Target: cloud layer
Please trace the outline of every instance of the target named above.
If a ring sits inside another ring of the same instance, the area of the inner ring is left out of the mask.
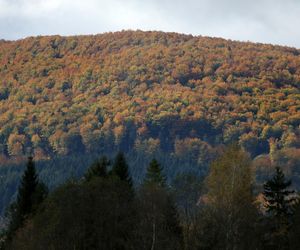
[[[91,34],[128,29],[156,30],[171,31],[196,35],[204,35],[222,37],[237,40],[279,44],[292,46],[300,48],[300,0],[254,0],[250,1],[238,0],[112,0],[26,0],[0,0],[0,38],[7,39],[17,39],[29,36],[56,34],[64,35],[85,34]]]

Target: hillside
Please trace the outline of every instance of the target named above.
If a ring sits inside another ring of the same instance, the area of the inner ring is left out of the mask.
[[[120,149],[126,152],[132,149],[139,150],[173,152],[178,155],[193,151],[197,145],[207,149],[223,143],[227,144],[237,140],[254,156],[269,152],[269,144],[276,141],[276,147],[298,147],[300,143],[299,138],[300,110],[300,50],[292,48],[269,45],[229,41],[217,38],[196,37],[171,33],[131,31],[126,31],[92,36],[59,37],[61,36],[33,37],[16,41],[0,41],[0,146],[2,162],[6,160],[19,157],[32,151],[37,160],[56,155],[67,155],[80,152],[100,152]]]
[[[159,159],[169,177],[173,177],[180,171],[193,171],[199,174],[207,173],[209,164],[223,149],[223,145],[238,141],[254,158],[259,183],[270,173],[270,161],[283,166],[287,175],[293,178],[293,183],[300,184],[300,88],[300,50],[287,47],[230,41],[218,38],[196,37],[173,33],[128,31],[89,36],[62,37],[58,36],[32,37],[16,41],[0,41],[0,166],[0,195],[0,214],[14,195],[22,169],[19,165],[8,167],[12,164],[23,164],[25,155],[32,154],[37,162],[42,177],[51,188],[73,176],[80,177],[92,160],[102,154],[112,157],[121,149],[128,157],[133,178],[139,182],[150,159],[154,156]]]

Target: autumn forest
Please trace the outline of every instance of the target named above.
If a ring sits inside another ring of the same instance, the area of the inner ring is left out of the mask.
[[[12,41],[0,40],[0,214],[4,215],[6,207],[16,199],[18,186],[28,155],[33,156],[40,177],[52,191],[67,180],[80,180],[95,160],[104,155],[111,159],[119,152],[124,152],[128,161],[131,185],[125,187],[127,194],[119,199],[127,199],[132,187],[147,186],[144,182],[149,174],[149,162],[155,158],[164,167],[161,174],[168,185],[177,181],[179,175],[190,174],[199,180],[210,180],[208,176],[213,176],[212,166],[233,147],[247,163],[253,174],[255,193],[262,192],[264,184],[273,176],[277,166],[285,177],[291,179],[292,188],[300,191],[300,50],[295,48],[266,44],[233,41],[223,39],[162,32],[124,31],[90,36],[41,36]],[[117,187],[106,179],[101,179],[101,183],[68,184],[67,189],[71,192],[88,192],[103,187],[118,193]],[[153,195],[146,190],[142,189],[141,195]],[[56,194],[63,196],[68,194],[58,190]],[[190,249],[214,249],[202,246]],[[217,187],[210,183],[211,193]],[[47,215],[48,207],[39,219]],[[146,209],[143,199],[139,205]],[[48,201],[55,203],[55,196]],[[111,246],[106,249],[119,249]],[[160,194],[168,196],[166,191]],[[36,220],[38,226],[39,216]]]

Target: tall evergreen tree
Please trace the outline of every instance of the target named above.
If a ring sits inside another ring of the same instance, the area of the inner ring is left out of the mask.
[[[271,215],[275,217],[280,217],[284,216],[284,217],[288,216],[292,214],[292,205],[294,201],[294,197],[290,196],[296,192],[289,189],[291,185],[291,180],[286,180],[284,174],[280,168],[276,166],[275,170],[275,174],[272,179],[267,181],[264,185],[264,193],[263,191],[265,202],[266,212]]]
[[[110,162],[109,160],[105,155],[98,160],[95,161],[88,170],[84,177],[86,181],[90,181],[93,177],[106,177],[107,175],[107,168],[110,164]]]
[[[17,203],[19,210],[20,213],[23,218],[30,213],[33,205],[33,196],[38,184],[38,177],[36,173],[35,164],[32,157],[28,157],[28,159],[27,166],[21,181],[21,184],[18,191]]]
[[[162,169],[160,165],[155,158],[150,163],[148,168],[147,169],[146,178],[145,176],[144,184],[146,185],[155,184],[159,186],[164,187],[166,183],[166,179],[162,174]]]
[[[267,181],[264,185],[264,192],[263,192],[265,203],[266,212],[269,217],[271,224],[271,228],[270,233],[266,234],[267,244],[274,249],[288,249],[288,237],[290,225],[290,219],[293,213],[293,205],[295,201],[295,197],[292,195],[296,192],[290,189],[291,181],[286,179],[284,174],[280,168],[276,166],[275,170],[275,174],[272,179]]]
[[[36,173],[35,164],[32,157],[28,157],[26,168],[22,177],[18,191],[17,201],[11,205],[9,213],[10,221],[8,231],[8,239],[10,239],[14,232],[23,225],[25,219],[30,215],[37,204],[35,203],[40,203],[44,198],[46,191],[46,189],[43,184],[38,183],[38,177]]]
[[[112,174],[119,177],[121,179],[119,180],[126,181],[131,187],[132,185],[132,180],[129,174],[129,168],[125,157],[123,153],[121,152],[119,152],[116,156],[114,162],[112,170]]]
[[[144,182],[139,193],[139,202],[140,208],[138,208],[140,220],[138,230],[137,245],[139,249],[167,249],[173,250],[182,249],[182,230],[179,222],[179,218],[176,207],[170,193],[165,184],[165,179],[162,173],[162,169],[156,160],[152,160],[149,165]]]

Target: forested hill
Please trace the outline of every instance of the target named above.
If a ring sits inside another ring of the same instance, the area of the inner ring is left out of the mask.
[[[195,159],[198,164],[205,163],[217,153],[220,145],[237,141],[254,157],[276,151],[282,152],[295,160],[299,159],[300,89],[300,49],[262,44],[238,42],[216,38],[198,37],[173,33],[128,31],[89,36],[74,36],[70,37],[52,36],[32,37],[16,41],[0,41],[0,140],[1,162],[16,160],[32,152],[36,160],[47,159],[57,155],[70,155],[80,153],[97,153],[121,151],[150,155],[162,152],[184,160]]]

